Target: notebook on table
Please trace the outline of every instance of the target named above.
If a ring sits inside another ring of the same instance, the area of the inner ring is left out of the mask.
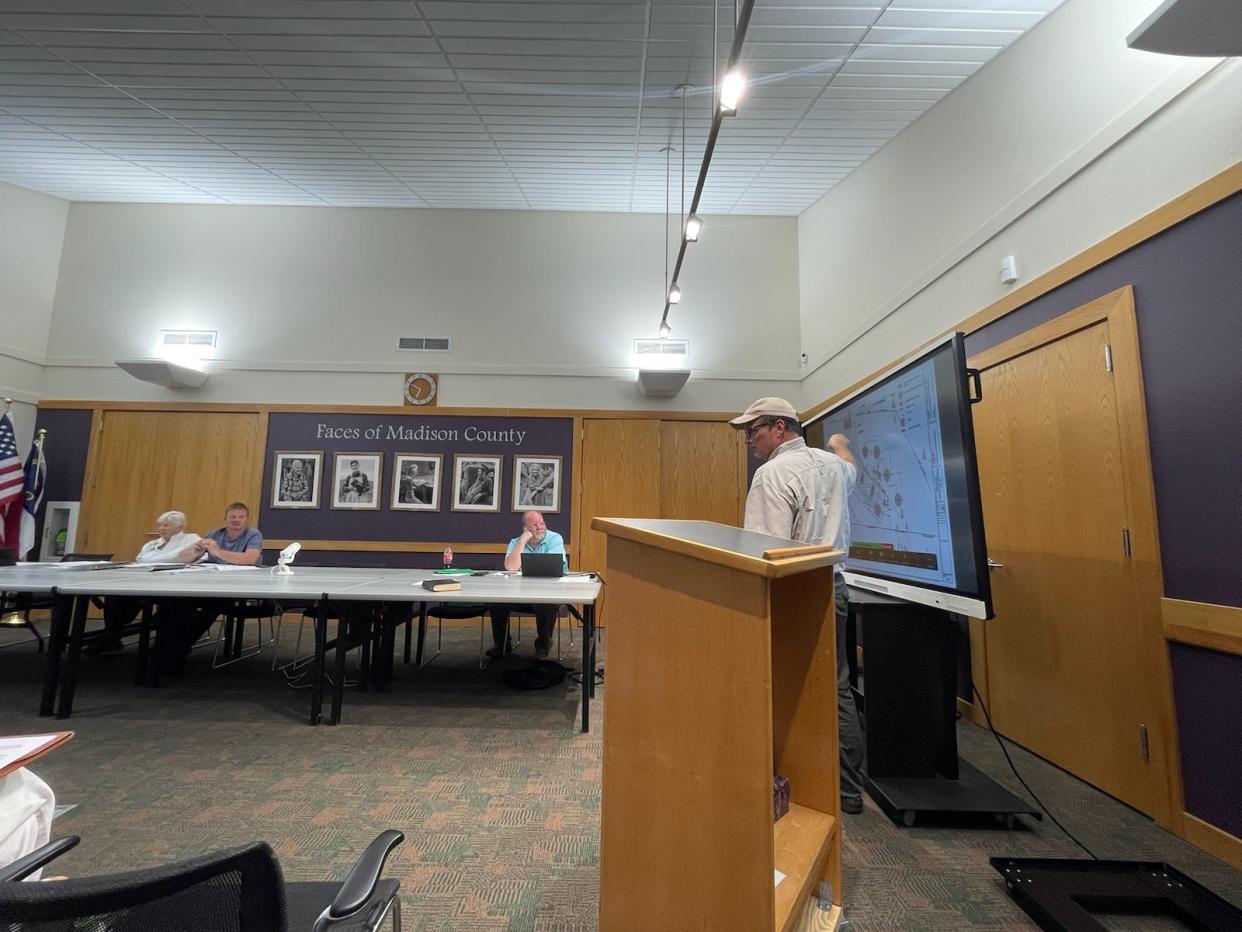
[[[558,578],[564,576],[564,555],[560,553],[532,553],[522,552],[521,557],[521,570],[524,577]]]

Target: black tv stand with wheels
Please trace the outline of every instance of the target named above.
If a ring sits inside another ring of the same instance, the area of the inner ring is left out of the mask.
[[[958,757],[956,729],[957,709],[957,628],[954,616],[943,610],[853,588],[849,589],[851,616],[860,618],[865,655],[866,790],[880,807],[897,824],[912,826],[920,816],[944,817],[955,814],[993,815],[1012,827],[1016,815],[1042,816],[1039,811]]]

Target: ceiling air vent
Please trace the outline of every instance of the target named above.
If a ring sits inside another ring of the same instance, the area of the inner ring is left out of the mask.
[[[688,340],[635,339],[635,356],[651,356],[655,355],[668,356],[686,356],[688,352]]]
[[[414,351],[449,352],[451,348],[451,338],[423,337],[400,337],[398,343],[398,351]]]
[[[166,347],[185,346],[202,348],[213,347],[217,345],[217,331],[195,330],[161,330],[161,345]]]

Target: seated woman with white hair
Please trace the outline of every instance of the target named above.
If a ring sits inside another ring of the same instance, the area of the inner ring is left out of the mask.
[[[155,521],[156,537],[142,546],[134,560],[138,563],[149,564],[183,562],[192,562],[200,555],[194,545],[201,539],[199,535],[184,530],[188,521],[184,512],[173,510],[162,513]],[[104,608],[105,634],[86,648],[86,653],[95,654],[115,652],[122,649],[121,634],[125,627],[134,621],[143,604],[143,599],[132,596],[113,596],[107,598]]]

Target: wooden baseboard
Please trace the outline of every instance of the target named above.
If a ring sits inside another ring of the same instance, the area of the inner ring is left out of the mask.
[[[962,719],[987,728],[987,726],[985,718],[975,705],[960,697],[957,697],[956,702],[957,712]]]
[[[1183,835],[1185,840],[1238,869],[1242,869],[1242,839],[1188,813],[1183,813]]]

